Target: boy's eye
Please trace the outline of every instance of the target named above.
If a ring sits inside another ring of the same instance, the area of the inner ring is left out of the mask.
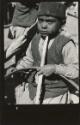
[[[43,19],[38,19],[38,20],[40,23],[43,22]]]
[[[50,20],[46,19],[47,20],[39,19],[38,18],[39,23],[41,23],[45,21],[46,23],[51,24],[57,21],[54,20]]]
[[[52,20],[46,20],[47,23],[50,24],[54,23],[56,21]]]

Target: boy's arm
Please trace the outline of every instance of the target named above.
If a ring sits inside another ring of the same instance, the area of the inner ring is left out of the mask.
[[[31,49],[31,41],[29,45],[29,46],[26,52],[26,56],[24,56],[22,60],[17,64],[16,68],[19,69],[27,68],[32,66],[33,64],[33,60],[34,62]]]
[[[78,57],[78,49],[71,40],[70,42],[65,45],[62,51],[63,59],[64,60],[64,64],[56,65],[55,64],[56,68],[56,73],[62,75],[63,75],[72,79],[74,79],[78,77],[79,76],[79,72]]]

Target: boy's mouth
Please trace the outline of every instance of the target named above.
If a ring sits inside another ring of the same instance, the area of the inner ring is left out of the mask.
[[[49,34],[47,32],[43,31],[42,31],[39,33],[43,36],[47,36]]]

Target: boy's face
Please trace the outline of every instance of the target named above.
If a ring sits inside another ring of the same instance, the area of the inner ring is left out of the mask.
[[[60,22],[57,18],[50,16],[39,16],[38,19],[38,24],[37,22],[38,29],[42,37],[43,35],[44,37],[48,35],[48,36],[53,34],[53,35],[57,34],[55,33],[58,32],[60,27]]]

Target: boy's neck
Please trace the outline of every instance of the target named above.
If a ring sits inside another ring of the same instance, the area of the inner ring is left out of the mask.
[[[55,33],[57,34],[52,34],[48,36],[49,38],[49,40],[54,39],[58,34],[59,36],[60,32]],[[41,36],[44,41],[46,37],[47,36]]]

